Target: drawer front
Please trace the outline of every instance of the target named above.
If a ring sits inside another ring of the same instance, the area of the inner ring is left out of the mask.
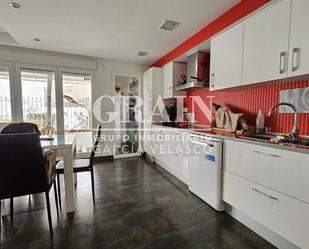
[[[308,234],[309,228],[309,205],[303,202],[296,200],[295,199],[271,190],[260,185],[256,184],[241,177],[237,176],[225,171],[223,175],[223,200],[242,212],[293,243],[302,248],[308,248],[309,244],[309,238]]]
[[[275,190],[303,201],[309,203],[309,155],[302,153],[293,152],[257,145],[240,142],[230,141],[225,141],[224,148],[224,169],[228,171],[243,177]]]

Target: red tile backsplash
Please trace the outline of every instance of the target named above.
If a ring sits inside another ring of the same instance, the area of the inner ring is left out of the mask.
[[[265,126],[270,128],[273,132],[282,132],[286,133],[290,131],[293,125],[293,114],[287,113],[278,113],[278,109],[274,111],[271,117],[266,117],[268,111],[272,105],[279,102],[280,90],[287,89],[291,89],[309,87],[309,80],[302,80],[298,81],[285,83],[270,83],[250,85],[229,89],[214,91],[210,91],[206,88],[204,89],[188,92],[188,97],[193,96],[200,96],[209,107],[209,101],[208,96],[214,96],[213,102],[230,108],[235,112],[239,112],[244,113],[250,125],[255,125],[255,121],[258,111],[262,110],[265,114]],[[309,113],[299,113],[299,122],[300,134],[305,135],[309,135]],[[198,124],[210,124],[211,121],[204,116],[199,108],[195,108],[195,118]],[[192,110],[192,105],[190,98],[186,98],[185,104],[191,113]]]

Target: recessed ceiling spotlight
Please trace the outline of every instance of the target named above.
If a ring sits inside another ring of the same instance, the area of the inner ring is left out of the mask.
[[[38,38],[34,38],[34,41],[39,42],[41,40]]]
[[[180,23],[178,22],[173,21],[169,20],[165,20],[161,26],[160,27],[161,29],[169,31],[173,31],[175,30],[177,26],[179,26]]]
[[[11,2],[10,5],[12,7],[16,9],[18,9],[22,7],[21,5],[15,2]]]
[[[148,55],[148,52],[146,51],[138,51],[137,55],[140,56],[144,56]]]

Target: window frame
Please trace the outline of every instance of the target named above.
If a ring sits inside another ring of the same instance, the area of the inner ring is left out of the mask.
[[[61,119],[60,121],[61,123],[58,128],[60,134],[64,134],[64,118],[63,91],[63,74],[70,74],[83,75],[87,75],[91,77],[91,105],[93,105],[94,87],[94,78],[95,76],[94,71],[88,70],[79,69],[67,68],[60,68],[59,71],[59,94],[61,97],[61,99],[58,99],[59,103],[61,103],[61,108],[59,111],[60,114],[61,112]],[[91,122],[92,124],[92,128],[93,130],[94,119],[93,114]]]
[[[63,67],[43,65],[28,63],[8,62],[0,60],[0,67],[8,68],[9,72],[10,91],[11,103],[12,122],[23,122],[22,90],[21,73],[22,69],[37,71],[44,71],[53,72],[55,76],[55,85],[56,107],[57,130],[57,134],[62,135],[64,134],[64,130],[63,99],[63,80],[62,75],[67,73],[68,74],[87,75],[91,77],[91,106],[94,102],[94,94],[95,70],[80,69],[74,68]],[[91,153],[79,153],[77,157],[83,156],[87,156]],[[92,130],[96,122],[93,115],[92,116]]]
[[[10,91],[11,107],[11,122],[16,122],[17,119],[16,114],[16,99],[17,101],[14,81],[14,67],[13,63],[11,63],[0,61],[0,66],[8,69],[9,77],[9,87]]]
[[[57,79],[58,77],[59,71],[57,67],[47,66],[42,65],[28,64],[17,63],[15,64],[16,68],[15,74],[16,76],[15,86],[16,90],[16,94],[17,100],[16,98],[17,110],[16,108],[17,119],[19,122],[23,121],[23,116],[22,95],[22,90],[21,73],[23,69],[37,71],[42,71],[53,72],[55,76],[55,86],[56,106],[56,111],[57,129],[58,131],[58,125],[59,121],[58,121],[60,117],[58,113],[58,109],[62,106],[59,106],[58,100],[59,98],[58,93],[58,89],[59,87],[57,83]]]

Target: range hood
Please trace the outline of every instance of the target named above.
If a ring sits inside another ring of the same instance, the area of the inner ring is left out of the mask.
[[[176,90],[182,91],[198,89],[200,88],[207,87],[209,83],[209,69],[210,57],[209,53],[199,51],[187,57],[187,83],[180,85],[176,86]]]

